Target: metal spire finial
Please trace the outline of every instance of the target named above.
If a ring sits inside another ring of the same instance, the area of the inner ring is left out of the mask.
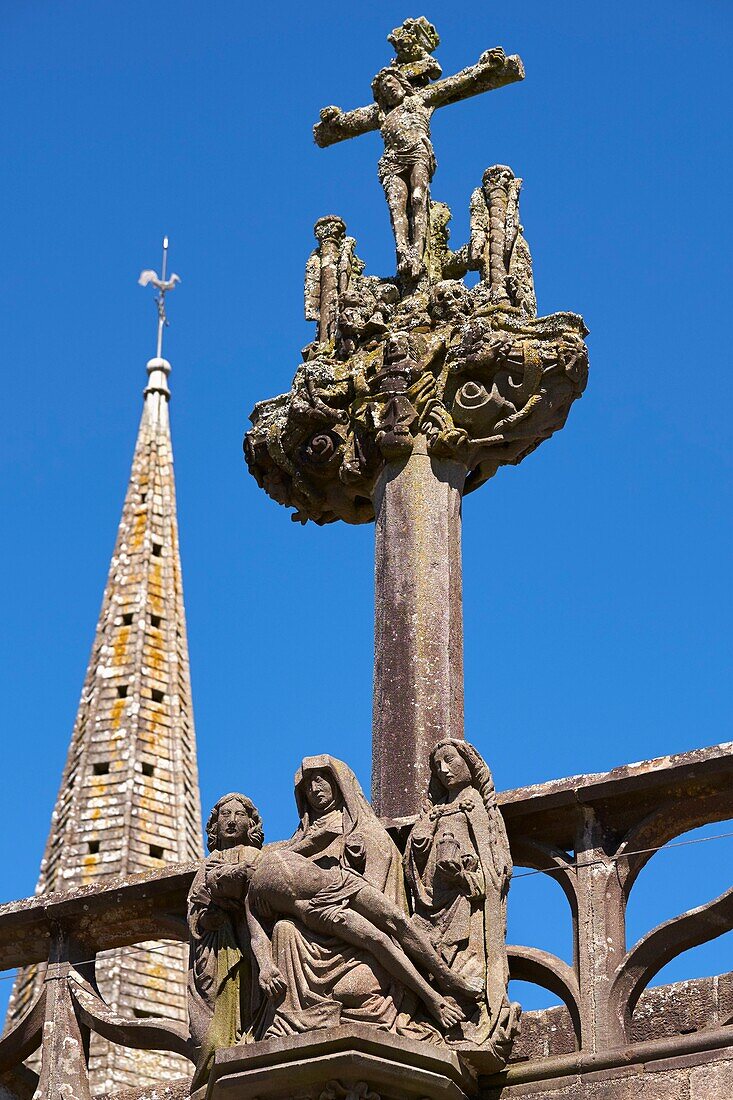
[[[167,236],[163,237],[163,246],[161,276],[159,278],[156,271],[148,269],[141,272],[138,282],[142,287],[152,283],[158,290],[158,294],[155,299],[158,315],[157,345],[156,358],[162,358],[163,329],[169,325],[165,310],[165,294],[174,288],[176,283],[180,282],[180,277],[174,273],[167,280],[167,258],[169,241]]]

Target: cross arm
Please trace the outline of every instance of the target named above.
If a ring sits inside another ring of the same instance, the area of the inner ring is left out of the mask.
[[[379,128],[379,109],[376,103],[373,103],[344,113],[339,107],[330,106],[322,109],[320,113],[320,120],[313,128],[314,139],[317,145],[322,148]]]
[[[518,55],[506,56],[501,46],[484,52],[476,64],[438,81],[418,91],[428,107],[435,108],[462,100],[524,79],[525,73],[523,63]]]

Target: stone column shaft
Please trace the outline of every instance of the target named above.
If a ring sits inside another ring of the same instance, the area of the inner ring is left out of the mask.
[[[428,783],[428,754],[435,743],[445,737],[463,737],[463,642],[461,547],[461,496],[466,473],[464,465],[451,460],[439,461],[429,458],[421,437],[408,461],[388,463],[375,486],[375,655],[373,709],[373,803],[378,814],[393,818],[416,813]]]

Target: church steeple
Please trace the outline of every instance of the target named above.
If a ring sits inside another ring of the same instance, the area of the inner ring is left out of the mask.
[[[155,272],[143,272],[139,282],[157,286],[158,330],[157,355],[147,363],[148,378],[130,476],[94,641],[36,892],[62,891],[202,856],[200,803],[169,417],[169,362],[162,357],[162,334],[166,325],[165,294],[179,281],[176,275],[166,280],[167,238],[161,279]],[[100,988],[107,1000],[121,1013],[186,1017],[186,953],[179,943],[144,951],[111,952],[97,964]],[[189,1064],[174,1054],[127,1050],[99,1040],[90,1057],[91,1083],[96,1092],[138,1084],[155,1084],[189,1073]],[[12,1020],[21,1015],[42,976],[36,967],[19,975],[8,1014]]]

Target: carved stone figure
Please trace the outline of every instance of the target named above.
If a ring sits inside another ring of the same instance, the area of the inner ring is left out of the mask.
[[[473,192],[470,205],[470,220],[471,234],[469,257],[472,268],[480,271],[481,278],[490,286],[490,300],[493,304],[517,306],[526,316],[535,317],[537,312],[532,273],[531,255],[519,219],[519,195],[522,183],[506,165],[495,165],[485,170],[481,187]]]
[[[306,319],[317,321],[316,344],[327,344],[335,339],[340,313],[340,305],[351,286],[354,277],[363,271],[364,265],[355,252],[356,243],[354,238],[346,235],[345,223],[338,216],[331,215],[318,219],[313,230],[319,245],[311,254],[306,265],[304,294]]]
[[[345,113],[335,106],[324,107],[314,131],[316,143],[325,146],[376,129],[381,131],[384,147],[378,171],[388,204],[396,244],[397,272],[405,280],[416,282],[424,273],[429,224],[430,184],[436,165],[430,132],[430,118],[436,108],[524,78],[520,58],[506,56],[501,48],[486,51],[475,65],[449,77],[429,83],[441,70],[430,54],[439,42],[435,28],[424,19],[407,21],[388,37],[398,52],[393,64],[381,70],[371,83],[375,104]]]
[[[393,282],[370,276],[361,276],[353,281],[340,302],[337,351],[340,357],[347,358],[355,352],[360,344],[367,346],[382,337],[387,331],[394,314],[394,307],[399,299],[399,293]]]
[[[287,847],[307,856],[323,868],[341,866],[357,871],[368,882],[406,910],[406,901],[400,855],[394,843],[369,805],[353,772],[344,762],[328,755],[305,757],[295,775],[295,798],[301,823]]]
[[[206,876],[216,867],[237,865],[250,852],[262,847],[263,835],[260,815],[250,799],[240,793],[229,793],[220,798],[212,810],[206,826],[209,856],[195,877],[188,898],[188,921],[191,946],[188,991],[191,1034],[198,1053],[193,1090],[207,1081],[215,1051],[233,1046],[251,1029],[261,999],[252,965],[249,930],[241,906],[224,896],[213,897]]]
[[[206,872],[206,884],[213,898],[244,902],[253,956],[258,966],[260,987],[273,1002],[283,997],[287,989],[286,978],[275,963],[272,936],[277,923],[289,919],[315,933],[335,937],[347,945],[370,954],[391,976],[417,996],[440,1027],[449,1030],[467,1015],[454,997],[467,1004],[478,995],[483,985],[478,977],[454,972],[437,952],[424,931],[411,923],[403,908],[365,880],[363,876],[342,866],[326,869],[285,845],[263,850],[251,847],[239,863],[213,867]],[[425,975],[432,975],[439,988],[430,985]]]
[[[469,270],[468,255],[470,246],[464,245],[455,252],[449,247],[450,231],[449,224],[453,215],[447,203],[430,200],[430,229],[426,262],[430,284],[436,283],[442,280],[463,278]]]
[[[430,56],[441,42],[435,27],[423,15],[421,17],[406,19],[401,26],[392,30],[387,39],[394,48],[396,55],[391,64],[397,67],[409,80],[411,84],[417,87],[422,86],[442,75],[442,70],[438,60]]]
[[[380,113],[379,123],[384,143],[384,152],[378,164],[378,175],[386,196],[396,245],[398,275],[418,279],[424,268],[424,255],[427,242],[430,182],[437,166],[430,135],[430,119],[432,111],[415,91],[406,76],[398,69],[388,67],[380,71],[372,82],[373,94]]]
[[[373,386],[381,401],[375,405],[375,422],[377,426],[376,442],[385,456],[394,457],[411,452],[412,440],[411,430],[417,418],[417,412],[407,393],[412,383],[416,381],[420,373],[413,346],[407,333],[397,332],[390,334],[384,345],[384,355],[382,367],[373,377]]]
[[[570,407],[586,387],[588,364],[583,318],[568,311],[537,317],[531,258],[519,218],[520,179],[504,164],[487,169],[470,202],[470,241],[455,250],[449,247],[450,208],[429,195],[435,163],[429,128],[432,112],[438,107],[523,78],[522,62],[498,49],[482,54],[477,64],[444,79],[432,54],[439,41],[435,28],[424,18],[407,20],[388,37],[397,54],[374,78],[375,103],[349,112],[327,106],[313,132],[322,147],[380,128],[385,146],[378,169],[387,197],[396,241],[397,275],[387,278],[365,276],[340,218],[322,219],[316,228],[321,244],[309,261],[306,283],[307,315],[319,323],[318,339],[305,350],[306,363],[297,370],[290,392],[256,406],[244,448],[251,473],[274,499],[294,508],[298,522],[372,522],[386,463],[407,461],[414,451],[463,465],[462,494],[475,490],[504,465],[516,465],[565,424]],[[479,282],[468,287],[463,278],[471,270],[480,272]]]
[[[510,1003],[507,996],[508,970],[506,950],[506,903],[512,867],[506,831],[497,803],[491,772],[476,750],[465,741],[446,739],[435,746],[430,755],[431,778],[427,801],[409,837],[405,859],[407,880],[413,897],[415,926],[430,938],[451,970],[480,983],[482,993],[470,1017],[455,1024],[448,1034],[449,1041],[485,1046],[496,1055],[498,1065],[506,1063],[519,1022],[520,1006]]]
[[[388,1030],[400,1030],[407,1003],[403,988],[367,951],[345,943],[336,935],[315,932],[297,920],[277,920],[272,930],[273,961],[284,978],[285,989],[280,998],[269,1001],[259,1034],[263,1038],[293,1034],[349,1022],[366,1023]],[[404,913],[408,911],[400,853],[366,801],[356,777],[346,764],[327,755],[305,758],[295,777],[295,795],[300,817],[299,827],[287,846],[326,870],[342,868],[360,875]]]

